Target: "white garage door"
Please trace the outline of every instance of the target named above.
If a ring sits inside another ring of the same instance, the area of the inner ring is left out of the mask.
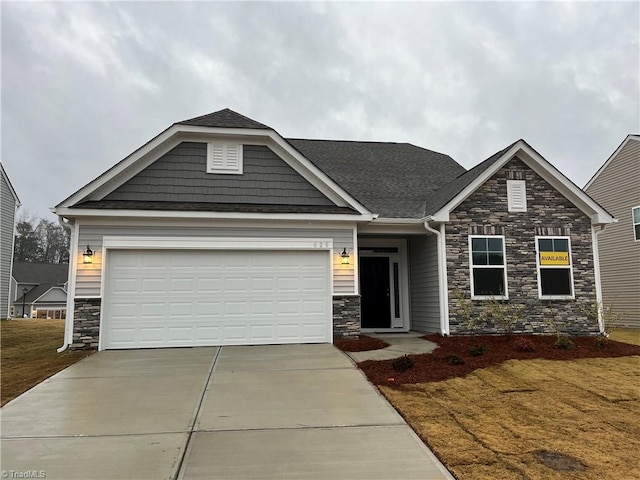
[[[327,252],[311,251],[239,251],[111,250],[108,256],[102,327],[102,348],[111,349],[125,348],[298,343],[319,343],[331,341],[331,311],[329,257]]]

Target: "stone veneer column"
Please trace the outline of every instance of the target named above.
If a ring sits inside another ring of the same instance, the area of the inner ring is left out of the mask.
[[[73,331],[73,341],[70,347],[73,350],[89,350],[98,348],[100,321],[101,298],[76,298],[75,301]]]
[[[360,304],[360,296],[355,295],[343,296],[333,296],[333,334],[334,340],[342,338],[351,338],[355,339],[359,338],[361,327]]]

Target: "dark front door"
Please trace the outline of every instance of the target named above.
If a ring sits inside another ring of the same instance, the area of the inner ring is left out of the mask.
[[[360,257],[360,264],[361,311],[361,324],[362,328],[391,328],[390,297],[389,257]]]

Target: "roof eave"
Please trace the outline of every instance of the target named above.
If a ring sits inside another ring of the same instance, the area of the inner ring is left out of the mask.
[[[443,207],[428,217],[429,221],[440,222],[449,222],[451,212],[497,172],[509,161],[515,156],[522,153],[519,158],[553,187],[555,188],[591,219],[592,225],[602,225],[614,222],[614,218],[578,187],[523,140],[519,140],[507,151],[489,168],[483,172]]]

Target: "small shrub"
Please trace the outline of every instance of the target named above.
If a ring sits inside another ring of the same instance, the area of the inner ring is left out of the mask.
[[[392,363],[392,366],[395,371],[402,372],[406,371],[414,366],[414,362],[413,358],[409,357],[408,355],[404,355],[404,356],[394,359]]]
[[[482,344],[476,344],[478,345],[474,345],[469,348],[469,354],[472,356],[481,356],[485,354],[486,353],[488,349],[486,345]]]
[[[573,349],[575,346],[574,342],[569,339],[568,337],[562,336],[556,340],[555,344],[556,348],[562,349],[569,350]]]
[[[445,361],[450,365],[461,365],[465,363],[463,359],[457,355],[449,355],[445,357]]]
[[[526,338],[516,338],[514,342],[514,347],[516,351],[525,352],[532,352],[535,350],[533,342],[530,340]]]
[[[607,346],[609,342],[609,338],[605,336],[599,336],[595,338],[595,345],[601,349],[605,349]]]

